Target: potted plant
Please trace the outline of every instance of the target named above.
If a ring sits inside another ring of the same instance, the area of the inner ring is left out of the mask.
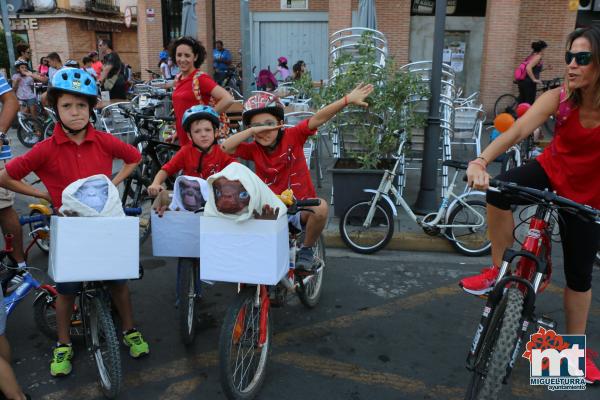
[[[332,168],[333,180],[335,215],[340,217],[347,207],[365,196],[363,188],[377,189],[385,168],[392,168],[394,161],[391,157],[397,149],[399,137],[396,133],[404,131],[410,132],[412,128],[423,124],[423,119],[411,112],[411,99],[427,97],[427,91],[418,78],[396,68],[392,60],[379,61],[381,53],[372,45],[371,33],[367,32],[360,37],[354,52],[346,52],[331,62],[329,83],[317,92],[312,93],[313,106],[317,109],[342,97],[353,89],[360,82],[373,83],[376,88],[367,99],[369,106],[365,108],[354,106],[347,107],[329,122],[330,132],[338,132],[340,141],[341,155]],[[301,94],[310,89],[307,82],[301,80],[294,85]]]

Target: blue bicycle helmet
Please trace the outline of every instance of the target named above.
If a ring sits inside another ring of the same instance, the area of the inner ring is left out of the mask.
[[[70,68],[62,68],[55,73],[52,79],[52,85],[48,90],[48,99],[51,105],[56,104],[57,92],[61,92],[84,96],[88,98],[91,106],[94,106],[97,102],[98,91],[95,79],[87,72],[80,69]]]
[[[189,132],[190,127],[192,122],[197,120],[206,119],[210,121],[215,127],[219,127],[220,123],[219,115],[212,107],[204,105],[194,105],[185,111],[182,118],[182,126],[186,132]]]

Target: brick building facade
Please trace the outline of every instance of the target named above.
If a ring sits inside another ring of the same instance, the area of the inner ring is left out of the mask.
[[[542,80],[561,75],[564,67],[563,55],[565,38],[576,26],[577,8],[571,0],[488,0],[480,16],[466,18],[477,22],[481,29],[472,31],[479,47],[470,50],[481,54],[476,64],[468,67],[477,70],[475,90],[481,91],[481,98],[486,108],[490,109],[498,95],[508,92],[516,92],[516,85],[512,83],[514,69],[529,52],[531,42],[541,39],[548,43],[544,63],[553,68],[543,72]],[[415,29],[417,18],[411,10],[415,0],[376,0],[378,27],[388,38],[390,53],[399,65],[419,59],[411,59],[411,53],[415,53],[411,46],[429,46],[430,37],[426,36],[421,40],[411,40],[411,35],[418,35],[420,31]],[[211,53],[213,38],[222,40],[233,55],[234,62],[238,62],[240,58],[238,51],[241,47],[240,18],[240,0],[198,0],[196,12],[198,19],[198,37]],[[249,0],[251,18],[259,14],[326,13],[329,34],[343,28],[350,27],[358,8],[358,0],[308,0],[306,10],[284,10],[282,0]],[[142,0],[137,2],[140,14],[147,8],[154,10],[156,16],[151,23],[140,16],[138,29],[140,61],[142,71],[155,66],[158,53],[161,49],[163,33],[161,23],[161,0]],[[454,19],[454,30],[459,17],[447,15],[447,29]],[[472,0],[457,0],[458,4],[467,3],[473,4]],[[204,69],[210,69],[211,60],[206,60]],[[421,18],[418,23],[430,24],[428,20]],[[155,45],[150,49],[144,48],[151,43]],[[214,28],[212,4],[214,4]],[[260,48],[267,43],[259,43]]]
[[[133,1],[110,2],[103,2],[114,4],[111,10],[97,10],[88,2],[79,0],[58,0],[56,9],[48,12],[40,12],[32,11],[10,16],[13,33],[13,40],[16,44],[20,40],[28,41],[32,50],[32,63],[35,69],[38,65],[40,58],[51,52],[57,52],[63,61],[74,59],[81,63],[84,56],[97,49],[97,43],[100,38],[107,38],[112,40],[115,48],[124,62],[132,66],[133,71],[140,71],[138,48],[137,23],[134,19],[129,29],[125,25],[122,12],[126,6],[137,3]]]

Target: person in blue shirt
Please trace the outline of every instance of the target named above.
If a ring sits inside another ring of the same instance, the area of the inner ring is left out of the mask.
[[[232,61],[232,57],[230,51],[224,48],[222,40],[215,41],[215,47],[213,52],[214,79],[220,86],[227,74],[229,66],[230,66]]]

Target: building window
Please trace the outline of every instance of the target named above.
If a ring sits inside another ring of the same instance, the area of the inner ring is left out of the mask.
[[[163,40],[165,45],[167,45],[173,40],[181,36],[182,13],[183,1],[181,0],[162,0],[162,9],[163,31]]]
[[[281,9],[287,10],[288,9],[308,9],[308,0],[281,0]]]

